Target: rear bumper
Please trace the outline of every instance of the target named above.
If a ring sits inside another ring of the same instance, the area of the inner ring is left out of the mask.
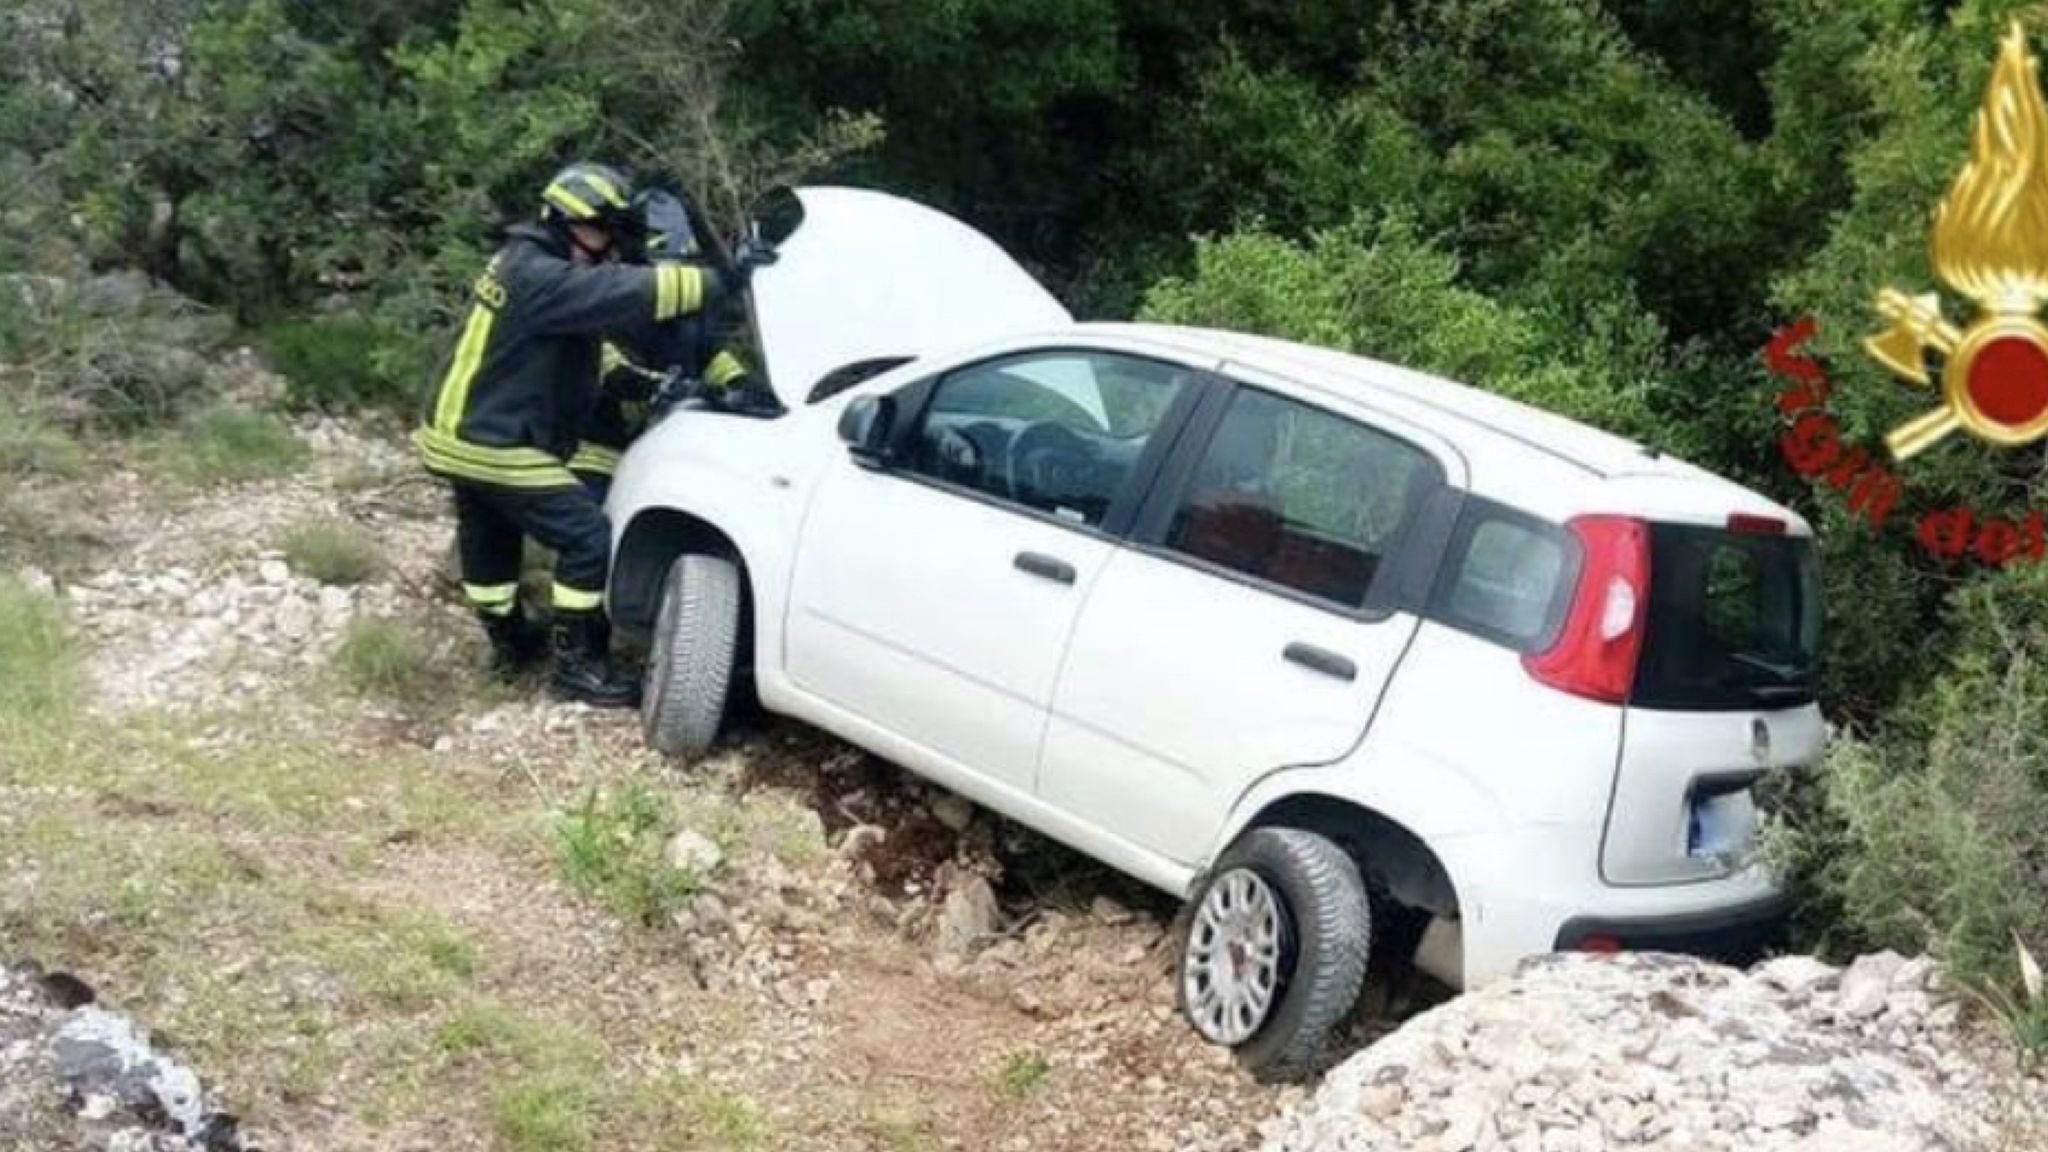
[[[1618,944],[1626,950],[1682,953],[1739,965],[1753,963],[1783,941],[1791,905],[1789,897],[1776,893],[1744,903],[1693,912],[1625,917],[1575,916],[1563,923],[1553,944],[1557,951],[1579,950],[1590,941]]]

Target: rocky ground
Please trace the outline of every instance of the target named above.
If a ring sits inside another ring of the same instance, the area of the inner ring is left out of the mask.
[[[1240,1150],[1665,1148],[1996,1149],[2048,1148],[2015,1117],[2048,1115],[2048,1100],[1917,963],[1870,959],[1843,973],[1795,959],[1752,973],[1646,959],[1540,962],[1518,981],[1435,1008],[1336,1070],[1316,1093],[1255,1085],[1180,1023],[1172,1008],[1169,904],[1079,858],[808,729],[752,716],[710,760],[682,769],[645,751],[633,719],[547,703],[532,684],[505,690],[482,681],[477,639],[445,576],[450,530],[441,495],[390,440],[318,420],[299,425],[314,462],[295,476],[184,494],[123,471],[25,493],[63,554],[0,557],[67,609],[84,641],[84,710],[32,750],[0,753],[0,964],[0,1081],[0,1148],[547,1149],[679,1148]],[[596,899],[565,876],[559,830],[586,797],[647,787],[675,820],[662,851],[694,884],[649,918]],[[429,662],[431,689],[397,699],[345,691],[332,666],[350,629],[371,618],[398,622]],[[327,585],[292,569],[281,535],[310,516],[342,520],[371,538],[382,561],[368,581]],[[105,1073],[160,1056],[156,1096]]]
[[[303,473],[196,495],[158,490],[144,474],[120,473],[31,497],[85,528],[63,561],[16,566],[20,579],[62,601],[84,640],[89,725],[163,732],[181,766],[141,784],[110,764],[105,780],[12,782],[1,760],[0,933],[46,946],[0,959],[60,965],[141,1025],[162,1026],[213,1095],[266,1148],[584,1147],[578,1141],[528,1143],[478,1106],[351,1099],[350,1078],[390,1081],[379,1051],[305,1058],[323,1038],[258,1034],[270,1006],[247,1022],[191,1017],[227,965],[241,993],[289,1004],[294,1029],[313,978],[268,951],[326,927],[287,922],[283,942],[233,930],[201,942],[146,910],[132,929],[113,908],[127,888],[62,895],[48,863],[4,845],[38,840],[38,805],[90,799],[92,827],[113,838],[216,830],[233,857],[393,916],[443,923],[484,957],[476,983],[492,1009],[572,1017],[608,1060],[642,1061],[714,1086],[760,1120],[697,1142],[625,1130],[619,1146],[675,1147],[1232,1149],[1245,1147],[1287,1093],[1253,1084],[1175,1017],[1169,980],[1171,908],[1150,893],[844,746],[793,725],[752,717],[713,758],[684,770],[645,751],[634,718],[546,702],[535,684],[504,690],[474,675],[482,651],[445,575],[451,529],[440,494],[389,441],[319,420],[298,427],[316,454]],[[587,790],[650,782],[685,818],[669,852],[712,879],[659,925],[634,925],[562,883],[545,828]],[[452,678],[443,700],[355,698],[337,687],[329,666],[354,621],[397,620]],[[336,588],[292,570],[278,541],[292,523],[336,517],[368,533],[383,561],[374,580]],[[394,756],[411,774],[399,789],[457,789],[434,801],[436,818],[493,825],[488,834],[444,833],[410,812],[392,829],[377,790],[311,774],[384,766]],[[300,788],[338,802],[309,827],[241,826],[243,809],[312,804]],[[319,1027],[379,1031],[376,1009],[323,988]],[[35,1147],[127,1147],[104,1122],[84,1123]],[[233,798],[176,773],[239,772]],[[44,1104],[80,1097],[52,1081]],[[13,1075],[51,1065],[18,1059]]]
[[[1936,1149],[2036,1149],[2048,1147],[2048,1089],[2022,1073],[2002,1046],[1964,1023],[1958,1001],[1944,997],[1933,965],[1886,954],[1862,958],[1844,971],[1798,955],[1774,960],[1746,973],[1688,959],[1661,956],[1553,957],[1530,962],[1514,981],[1446,1003],[1330,1073],[1310,1103],[1272,1125],[1264,1152],[1366,1152],[1370,1150],[1551,1152],[1643,1147],[1679,1152],[1792,1150],[1796,1152],[1921,1152]]]

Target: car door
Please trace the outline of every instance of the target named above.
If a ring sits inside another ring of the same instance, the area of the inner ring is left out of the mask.
[[[801,532],[788,609],[786,665],[798,689],[1021,791],[1032,791],[1051,693],[1074,619],[1111,554],[1170,438],[1192,409],[1203,375],[1187,367],[1102,350],[1034,351],[967,366],[898,393],[896,410],[909,418],[886,463],[874,467],[842,454],[823,476]]]
[[[1355,746],[1418,621],[1391,606],[1392,564],[1427,498],[1445,484],[1445,463],[1436,452],[1374,423],[1262,388],[1238,386],[1204,406],[1143,512],[1131,544],[1106,563],[1075,630],[1051,710],[1041,769],[1041,797],[1148,851],[1191,866],[1199,862],[1233,803],[1257,776],[1281,767],[1332,762]]]

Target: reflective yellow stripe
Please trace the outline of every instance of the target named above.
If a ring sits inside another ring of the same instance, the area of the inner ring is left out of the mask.
[[[496,614],[508,614],[516,605],[519,586],[516,582],[496,585],[479,585],[464,583],[463,588],[468,601],[476,608]]]
[[[723,388],[728,386],[736,380],[747,375],[747,367],[730,351],[722,351],[713,357],[705,369],[704,375],[705,381],[714,387]]]
[[[607,342],[602,345],[601,358],[601,373],[606,376],[629,363],[626,357],[612,342]]]
[[[539,450],[526,448],[496,448],[462,442],[430,428],[415,431],[413,441],[428,470],[445,477],[519,489],[538,490],[577,488],[581,484],[559,460]]]
[[[700,269],[672,263],[657,265],[657,285],[656,320],[668,320],[696,310],[702,306],[704,291],[704,278]]]
[[[544,193],[544,198],[566,211],[573,217],[580,220],[594,219],[597,214],[593,207],[558,182],[548,186]]]
[[[557,582],[552,587],[552,606],[557,609],[576,611],[588,611],[598,609],[602,604],[602,592],[585,591]]]
[[[657,320],[666,320],[675,317],[675,304],[677,281],[674,274],[677,270],[674,266],[665,264],[656,267],[656,292],[655,315]]]
[[[470,388],[479,370],[495,321],[495,312],[480,304],[472,308],[437,401],[434,428],[452,437],[458,433],[460,424],[466,412]]]
[[[603,176],[592,173],[585,173],[583,179],[612,205],[619,208],[628,207],[627,202],[615,185]]]
[[[615,473],[623,455],[617,450],[591,443],[582,443],[567,465],[574,472],[610,475]]]

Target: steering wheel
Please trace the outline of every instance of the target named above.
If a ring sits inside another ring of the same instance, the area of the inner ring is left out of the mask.
[[[1005,459],[1005,481],[1012,497],[1028,503],[1055,497],[1063,487],[1057,482],[1061,472],[1074,468],[1086,468],[1093,458],[1089,445],[1082,436],[1060,423],[1048,421],[1032,424],[1011,440]]]

